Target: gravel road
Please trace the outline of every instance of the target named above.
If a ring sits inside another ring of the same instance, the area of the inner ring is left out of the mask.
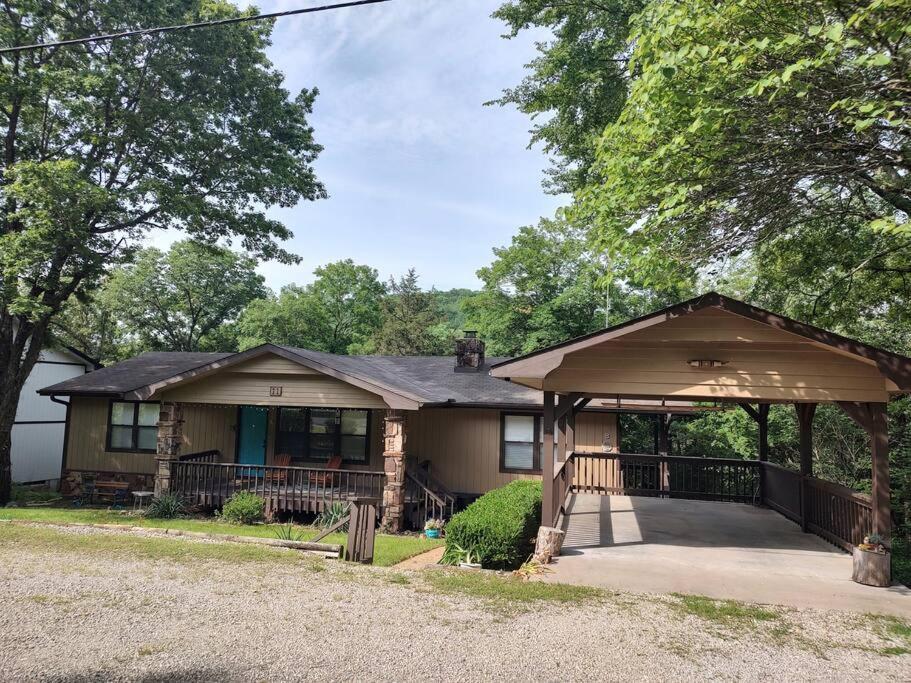
[[[223,561],[176,563],[6,545],[0,555],[0,679],[77,681],[244,680],[694,680],[823,680],[840,679],[907,680],[911,675],[911,654],[886,656],[878,652],[897,643],[881,634],[883,625],[858,615],[791,610],[769,623],[730,627],[681,613],[674,597],[615,595],[584,605],[540,603],[518,613],[463,595],[439,595],[426,584],[422,573],[347,566],[343,563],[302,558],[299,563],[244,562],[236,565]],[[66,533],[106,533],[82,530]]]

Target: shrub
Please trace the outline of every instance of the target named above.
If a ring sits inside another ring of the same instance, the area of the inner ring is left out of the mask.
[[[186,507],[183,499],[175,493],[165,493],[152,500],[144,512],[145,516],[150,518],[165,519],[173,519],[181,516],[186,512]]]
[[[540,525],[542,490],[540,482],[516,480],[503,487],[490,491],[461,512],[455,515],[446,526],[446,555],[443,562],[459,562],[458,555],[464,555],[466,550],[481,558],[485,568],[512,569],[519,567],[533,550],[534,538]]]
[[[265,502],[262,497],[247,491],[242,491],[234,494],[223,506],[220,516],[227,522],[238,524],[252,524],[263,521]]]

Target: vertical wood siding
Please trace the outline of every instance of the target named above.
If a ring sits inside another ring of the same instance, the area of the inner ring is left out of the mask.
[[[540,479],[540,475],[500,473],[500,411],[495,409],[460,409],[428,409],[406,413],[406,453],[420,462],[430,460],[432,473],[453,491],[458,493],[479,494],[506,484],[515,479]],[[601,451],[605,433],[609,436],[611,444],[616,444],[616,415],[608,413],[584,412],[577,417],[577,435],[576,442],[578,450]]]
[[[113,472],[154,474],[155,470],[155,455],[151,453],[106,452],[106,437],[109,400],[102,398],[88,398],[72,397],[71,423],[66,465],[67,469]],[[184,443],[181,449],[182,453],[188,453],[219,448],[225,461],[233,461],[235,445],[236,408],[231,406],[184,405]]]

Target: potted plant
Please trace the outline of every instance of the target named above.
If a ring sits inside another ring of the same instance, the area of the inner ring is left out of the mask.
[[[885,587],[891,585],[891,557],[890,550],[885,544],[881,535],[877,533],[870,533],[864,537],[863,542],[854,548],[853,555],[853,580],[862,584],[881,587]]]
[[[424,533],[427,538],[440,538],[441,532],[443,528],[444,524],[442,520],[433,518],[426,520],[424,528]]]
[[[465,569],[482,569],[482,558],[479,551],[470,549],[462,549],[462,557],[459,562],[459,567]]]

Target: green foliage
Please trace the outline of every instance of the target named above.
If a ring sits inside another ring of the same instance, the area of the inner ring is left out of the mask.
[[[601,599],[605,596],[605,592],[598,588],[557,583],[526,581],[510,576],[500,576],[482,572],[460,571],[433,571],[424,573],[424,578],[439,593],[455,595],[465,595],[484,600],[494,608],[521,609],[537,603],[548,602],[570,604],[581,604]]]
[[[520,31],[542,28],[554,39],[536,43],[539,54],[528,66],[530,72],[519,86],[506,91],[496,104],[513,105],[536,121],[532,131],[531,144],[542,143],[545,151],[559,157],[550,171],[546,187],[553,192],[571,192],[584,186],[590,179],[590,168],[594,160],[595,141],[607,125],[616,119],[626,99],[628,86],[626,63],[630,44],[628,38],[630,17],[643,8],[644,0],[585,0],[569,3],[555,3],[550,0],[509,0],[493,14],[509,26],[509,37],[515,37]]]
[[[241,491],[234,494],[223,506],[220,514],[221,518],[230,523],[247,525],[262,522],[264,518],[264,510],[265,502],[262,497],[247,491]]]
[[[679,602],[672,603],[673,607],[683,614],[695,616],[707,621],[726,626],[737,626],[752,625],[757,622],[770,621],[779,619],[781,615],[769,609],[731,600],[715,600],[704,596],[674,594]]]
[[[180,517],[186,513],[186,506],[182,497],[175,493],[165,493],[154,498],[145,510],[144,514],[147,518],[160,519],[174,519]]]
[[[240,350],[266,343],[283,344],[333,353],[348,353],[363,344],[374,332],[380,323],[380,307],[386,288],[377,280],[377,271],[367,266],[358,265],[349,259],[328,264],[316,269],[314,282],[304,287],[293,285],[285,286],[278,296],[252,302],[243,313],[237,325]]]
[[[277,244],[292,235],[285,226],[265,214],[268,209],[326,196],[311,166],[320,150],[307,121],[317,91],[304,90],[292,98],[282,85],[282,77],[266,56],[272,22],[252,22],[60,49],[27,51],[0,62],[0,98],[4,107],[3,198],[0,225],[0,434],[8,432],[23,383],[47,339],[51,321],[70,298],[90,292],[111,267],[128,258],[149,231],[167,227],[205,244],[235,240],[254,257],[293,262],[297,259]],[[43,43],[60,37],[115,33],[128,26],[156,26],[234,17],[245,13],[227,0],[186,0],[178,3],[113,0],[90,5],[76,0],[20,0],[0,15],[0,45]],[[0,504],[9,497],[9,440],[0,440]]]
[[[373,336],[371,345],[361,350],[384,355],[445,355],[452,352],[455,334],[445,323],[445,318],[438,304],[435,291],[425,292],[419,288],[417,275],[413,267],[397,281],[391,278],[388,284],[389,295],[382,302],[382,323]]]
[[[193,352],[211,347],[211,338],[225,322],[233,319],[251,301],[265,295],[264,278],[255,271],[256,261],[225,248],[181,240],[173,244],[167,253],[154,248],[143,249],[133,263],[115,271],[105,286],[104,299],[124,328],[127,338],[135,338],[143,349]]]
[[[534,538],[541,521],[541,482],[517,480],[507,485],[488,492],[450,520],[446,528],[446,547],[451,559],[457,548],[466,549],[483,558],[485,568],[513,569],[521,565],[533,550]]]
[[[314,523],[318,528],[325,529],[329,528],[349,514],[349,505],[336,501],[326,508],[316,516]],[[339,528],[340,533],[348,531],[348,523]]]
[[[274,529],[274,534],[277,539],[281,540],[297,542],[304,541],[305,532],[296,530],[293,524],[290,521],[288,524],[280,525]]]
[[[907,35],[907,4],[902,0],[877,0],[859,5],[838,0],[735,0],[719,4],[710,0],[686,0],[677,3],[651,2],[634,22],[631,93],[618,120],[607,128],[597,147],[596,179],[581,196],[580,214],[594,220],[601,246],[610,253],[624,256],[633,270],[648,282],[679,278],[671,260],[701,267],[759,244],[795,227],[824,218],[847,219],[854,228],[866,222],[893,239],[901,239],[901,225],[911,207],[909,184],[907,66],[911,51]]]

